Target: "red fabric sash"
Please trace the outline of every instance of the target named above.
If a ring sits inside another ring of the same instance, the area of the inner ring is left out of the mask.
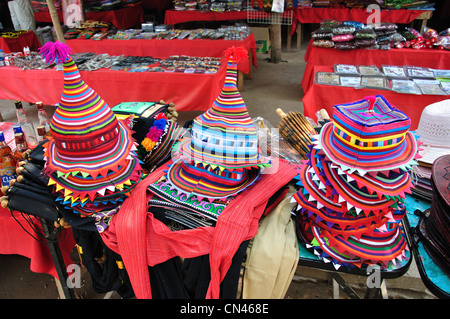
[[[232,200],[220,215],[215,227],[202,227],[188,230],[172,231],[163,223],[154,218],[153,214],[148,212],[147,203],[152,194],[146,191],[148,185],[154,182],[164,175],[165,165],[159,168],[138,184],[119,211],[112,219],[110,225],[101,235],[106,245],[111,249],[122,256],[124,263],[137,298],[151,298],[151,288],[147,265],[153,266],[176,256],[184,258],[190,258],[209,254],[211,273],[211,279],[206,298],[219,298],[220,284],[224,278],[231,264],[232,259],[240,244],[256,235],[260,218],[270,197],[280,188],[293,179],[296,174],[295,167],[287,161],[281,159],[276,161],[274,167],[266,168],[259,181]]]

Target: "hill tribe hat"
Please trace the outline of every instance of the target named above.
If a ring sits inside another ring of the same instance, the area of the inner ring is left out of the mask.
[[[162,112],[149,119],[145,118],[141,118],[135,119],[133,128],[137,131],[134,135],[138,144],[137,155],[143,163],[142,166],[150,171],[165,162],[170,158],[172,146],[186,133],[186,129],[178,125],[176,122],[169,120],[165,114]]]
[[[333,121],[325,124],[317,141],[317,148],[321,148],[329,159],[338,165],[344,170],[357,171],[361,174],[370,171],[380,171],[396,169],[409,170],[411,166],[418,164],[413,160],[417,150],[417,145],[413,134],[408,131],[411,123],[409,117],[393,106],[392,107],[382,95],[368,97],[352,103],[334,106]]]
[[[46,163],[44,171],[49,177],[49,185],[54,185],[55,192],[60,193],[58,200],[69,208],[85,215],[90,215],[94,212],[115,208],[118,202],[122,201],[141,178],[142,170],[138,159],[135,155],[136,144],[132,136],[132,132],[123,121],[119,121],[103,99],[83,81],[76,65],[69,55],[71,49],[66,45],[57,41],[55,43],[47,42],[40,50],[47,63],[55,61],[63,64],[64,80],[64,87],[60,102],[55,111],[50,124],[52,136],[44,146]]]
[[[416,154],[409,154],[403,159],[407,161],[403,163],[393,156],[392,161],[397,164],[394,168],[379,167],[378,171],[367,171],[368,167],[373,165],[358,153],[351,154],[352,159],[333,157],[337,152],[329,154],[329,145],[320,144],[324,134],[335,134],[333,127],[340,127],[338,123],[353,123],[356,117],[364,118],[357,111],[364,102],[358,101],[345,105],[338,105],[339,109],[333,113],[340,119],[337,123],[330,122],[325,124],[310,147],[311,151],[299,169],[298,182],[299,190],[293,197],[297,201],[299,214],[298,233],[306,242],[308,247],[314,249],[316,254],[325,260],[332,262],[337,268],[342,265],[359,267],[369,264],[380,264],[385,266],[405,258],[407,248],[403,233],[398,223],[405,216],[406,208],[403,202],[406,193],[411,193],[412,184],[408,171],[415,163]],[[379,113],[380,107],[386,111],[388,103],[382,96],[368,99],[379,105],[373,107],[375,114],[367,117],[367,122],[371,123],[371,129],[366,129],[366,123],[362,121],[355,125],[365,135],[377,136],[384,141],[389,139],[389,130],[385,132],[386,120],[380,120],[378,127],[372,117]],[[403,113],[399,114],[389,114],[389,125],[391,129],[403,126],[410,121]],[[364,149],[364,156],[371,152],[370,148],[379,146],[375,138],[370,146],[358,140],[348,140],[349,143],[361,145]],[[405,131],[401,133],[405,137],[411,134],[411,140],[407,148],[417,150],[415,138],[411,133]],[[347,164],[359,157],[363,158],[363,164],[356,162],[351,166]],[[335,132],[345,139],[346,135],[338,128]],[[390,155],[405,156],[394,152],[388,147]],[[399,124],[393,119],[398,115]],[[339,138],[332,136],[328,141]],[[339,139],[339,146],[345,144]],[[363,112],[368,109],[367,103]],[[352,109],[356,104],[356,110]]]
[[[199,198],[208,198],[211,202],[215,199],[224,199],[240,192],[256,181],[262,168],[271,166],[270,159],[262,156],[259,151],[257,131],[250,117],[246,106],[237,88],[237,61],[247,57],[247,52],[243,47],[233,48],[227,50],[225,54],[228,58],[227,70],[223,89],[211,107],[204,113],[194,119],[190,138],[186,139],[180,143],[177,152],[180,158],[171,165],[167,174],[167,178],[170,184],[180,192],[190,195],[195,195]]]
[[[433,192],[431,182],[431,169],[435,160],[440,157],[450,153],[450,99],[431,104],[423,109],[416,133],[418,136],[418,143],[422,143],[420,148],[424,149],[418,153],[422,156],[418,161],[419,165],[414,167],[413,172],[413,180],[415,187],[413,190],[413,195],[431,201]]]
[[[443,155],[450,154],[450,99],[449,99],[431,104],[424,108],[422,112],[418,127],[415,133],[419,136],[418,141],[422,142],[422,148],[424,149],[420,154],[424,157],[419,160],[420,163],[427,159],[426,164],[432,164],[434,160]]]

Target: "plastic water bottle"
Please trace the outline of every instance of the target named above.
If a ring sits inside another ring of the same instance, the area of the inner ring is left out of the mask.
[[[15,101],[16,113],[18,121],[18,123],[22,128],[22,130],[25,136],[25,138],[30,149],[32,149],[36,147],[38,145],[36,135],[33,123],[29,120],[28,119],[26,113],[23,108],[22,103],[21,101]]]

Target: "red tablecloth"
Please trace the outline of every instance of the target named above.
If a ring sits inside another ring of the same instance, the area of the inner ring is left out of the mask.
[[[136,4],[136,5],[115,10],[105,11],[91,11],[85,13],[86,20],[92,20],[106,22],[110,22],[119,29],[124,29],[131,28],[140,23],[144,22],[144,13],[141,4]],[[48,11],[42,12],[34,12],[36,22],[46,22],[51,23],[52,21],[50,15]],[[61,11],[58,11],[59,20],[62,22],[63,20],[63,15]]]
[[[108,69],[102,69],[95,71],[81,71],[81,76],[85,82],[101,96],[110,107],[122,102],[143,101],[158,101],[162,99],[166,101],[175,103],[177,110],[182,111],[189,111],[193,110],[206,111],[217,97],[224,84],[226,69],[226,61],[222,58],[222,65],[216,74],[195,74],[159,72],[149,72],[135,73],[120,71],[112,71]],[[23,70],[13,67],[0,67],[0,83],[2,83],[2,90],[0,90],[0,99],[19,100],[32,102],[41,101],[46,105],[53,105],[59,103],[63,88],[63,72],[52,69],[42,70]]]
[[[22,52],[24,47],[27,46],[29,47],[31,51],[36,51],[41,45],[37,37],[33,31],[28,31],[28,32],[21,34],[16,38],[6,38],[0,37],[0,47],[5,53],[18,52]]]
[[[30,259],[30,270],[39,273],[47,273],[55,277],[58,277],[49,249],[46,243],[38,242],[22,229],[18,222],[12,217],[10,211],[0,207],[0,231],[1,235],[0,246],[0,254],[14,254],[24,256]],[[71,252],[75,246],[75,241],[72,234],[72,231],[69,227],[66,231],[64,238],[59,244],[62,256],[66,266],[73,263],[70,257]],[[15,217],[26,230],[37,237],[36,235],[24,218],[17,212],[13,212]],[[35,225],[42,231],[40,222],[33,218]],[[39,238],[42,242],[46,239]]]
[[[370,95],[382,95],[393,105],[410,117],[411,121],[411,125],[410,130],[416,130],[418,126],[423,109],[430,104],[450,98],[448,95],[423,95],[403,94],[387,90],[365,89],[357,89],[349,87],[333,86],[316,84],[312,84],[308,91],[304,96],[302,100],[304,108],[304,115],[317,121],[316,112],[323,108],[326,109],[331,118],[334,105],[356,101]],[[332,72],[332,67],[322,66],[317,66],[313,69],[314,73],[319,71]]]
[[[196,21],[216,21],[239,20],[247,20],[247,11],[233,11],[225,12],[203,11],[185,11],[167,10],[165,13],[165,18],[164,23],[172,25],[182,23]]]
[[[234,46],[244,46],[253,57],[252,62],[255,67],[257,66],[255,36],[251,34],[243,40],[225,40],[221,39],[217,40],[199,39],[187,40],[189,39],[157,40],[158,39],[144,40],[137,39],[129,40],[102,40],[98,41],[90,40],[66,40],[66,44],[70,46],[73,53],[84,52],[107,53],[113,55],[142,56],[165,57],[172,55],[181,55],[200,56],[221,57],[225,49]],[[247,74],[249,71],[249,60],[238,62],[238,69]]]
[[[392,49],[387,51],[383,50],[371,50],[363,49],[347,50],[343,51],[330,48],[326,48],[314,47],[310,42],[304,57],[307,63],[302,81],[302,87],[305,94],[314,81],[314,75],[313,70],[314,66],[332,66],[336,64],[369,65],[376,65],[380,68],[382,64],[391,65],[409,65],[434,68],[435,69],[450,69],[450,51],[433,49],[423,49],[419,50],[406,48],[400,49]]]
[[[356,21],[364,23],[367,23],[367,20],[373,11],[366,12],[366,9],[334,8],[298,8],[295,10],[291,32],[293,34],[295,31],[296,26],[298,22],[303,23],[319,23],[323,20],[328,19],[334,19],[342,21]],[[422,10],[409,10],[405,9],[393,10],[386,10],[382,9],[380,13],[380,22],[388,22],[402,24],[407,24],[413,21],[421,14],[426,11]]]

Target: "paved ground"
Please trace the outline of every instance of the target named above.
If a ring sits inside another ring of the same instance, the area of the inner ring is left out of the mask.
[[[282,54],[283,62],[276,64],[269,63],[266,59],[269,55],[259,54],[257,62],[258,66],[254,71],[252,80],[246,79],[241,93],[252,117],[261,116],[270,122],[273,126],[277,126],[279,119],[275,112],[276,108],[280,107],[285,111],[303,111],[301,100],[303,93],[300,84],[305,64],[303,57],[307,43],[303,43],[301,52],[295,52],[295,40],[293,46],[294,52],[286,53],[285,48]],[[51,275],[34,273],[29,270],[29,260],[21,256],[13,255],[0,255],[0,299],[30,298],[49,299],[60,298],[55,280]],[[337,291],[333,289],[333,284],[328,273],[300,266],[286,295],[290,299],[332,299]],[[413,261],[410,271],[401,278],[387,281],[387,289],[389,298],[434,298],[426,289],[421,281]],[[86,299],[119,298],[117,294],[100,295],[93,292],[90,283],[90,275],[82,268],[82,287],[76,290],[77,297]],[[15,121],[15,111],[13,101],[0,100],[0,111],[5,121]],[[364,297],[365,285],[365,279],[350,275],[344,277],[360,295]],[[201,112],[181,113],[179,120],[180,124]],[[36,114],[35,107],[24,103],[25,109],[36,122]],[[55,108],[51,106],[45,106],[50,116]],[[349,298],[341,290],[339,296],[341,298]],[[72,258],[77,259],[76,252]]]

